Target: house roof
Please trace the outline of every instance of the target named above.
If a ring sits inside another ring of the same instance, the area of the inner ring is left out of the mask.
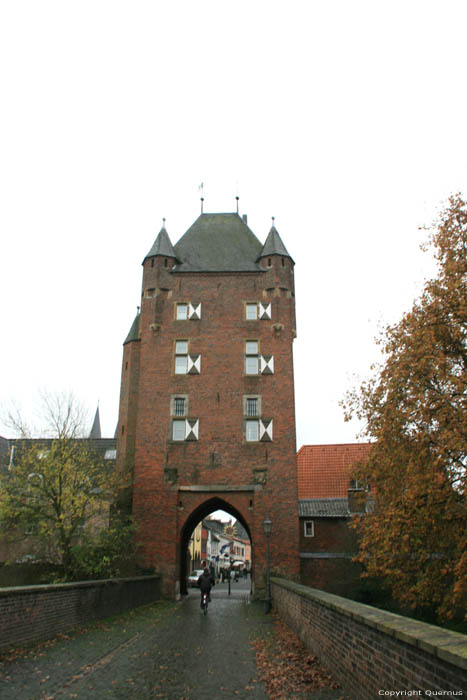
[[[212,520],[208,518],[207,518],[203,520],[203,526],[208,529],[212,531],[214,533],[223,534],[224,528],[224,524],[220,521],[216,520]]]
[[[348,498],[316,498],[314,499],[303,499],[299,501],[299,517],[352,517],[348,507]]]
[[[274,225],[273,225],[269,233],[259,257],[260,258],[273,255],[279,255],[284,257],[288,257],[292,259],[284,245],[280,236],[277,230]]]
[[[234,534],[239,538],[243,540],[249,540],[249,536],[246,530],[242,524],[237,520],[234,525]]]
[[[117,441],[113,438],[102,438],[98,439],[86,438],[75,438],[76,443],[86,445],[104,458],[108,468],[113,469],[115,465]],[[45,449],[49,449],[54,441],[54,438],[13,438],[6,441],[8,445],[8,450],[0,452],[0,469],[6,470],[11,458],[10,451],[14,446],[15,450],[23,448],[33,447],[39,445]]]
[[[355,465],[367,458],[371,447],[371,443],[355,443],[353,444],[316,445],[305,445],[300,448],[297,455],[298,492],[299,500],[306,499],[318,499],[347,498],[351,471]]]
[[[261,243],[242,218],[236,213],[201,214],[174,247],[176,256],[180,263],[175,265],[171,271],[175,272],[261,272],[262,268],[256,262],[263,247]]]

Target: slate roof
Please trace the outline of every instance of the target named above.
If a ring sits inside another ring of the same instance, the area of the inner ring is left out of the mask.
[[[75,438],[75,443],[88,443],[91,448],[99,452],[104,452],[110,449],[116,449],[117,442],[115,438],[101,438],[97,439],[87,438]],[[13,438],[8,441],[10,445],[14,445],[18,447],[37,444],[44,445],[44,447],[49,447],[56,438]]]
[[[235,523],[234,528],[235,535],[240,539],[247,540],[249,540],[249,536],[246,530],[241,523],[237,520]]]
[[[219,213],[217,214],[201,214],[174,247],[176,256],[180,263],[175,265],[171,271],[175,272],[262,272],[262,268],[256,263],[263,247],[261,243],[242,218],[236,213]]]
[[[127,343],[132,341],[139,340],[139,326],[140,314],[138,313],[135,318],[128,334],[123,344],[125,345]]]
[[[159,256],[176,258],[176,255],[168,234],[164,226],[163,226],[158,235],[152,247],[146,256],[144,260],[150,257]]]
[[[259,257],[259,258],[274,255],[279,255],[283,257],[288,257],[292,259],[287,250],[275,226],[272,226]]]
[[[305,499],[299,500],[299,517],[352,517],[348,507],[348,498],[317,498],[315,499]]]
[[[298,495],[300,500],[304,499],[327,498],[347,498],[350,482],[350,473],[353,467],[367,457],[371,447],[371,443],[355,443],[353,444],[316,445],[305,445],[301,447],[297,454]]]
[[[114,468],[115,458],[112,453],[116,453],[117,441],[115,438],[102,438],[98,439],[86,438],[77,438],[76,443],[87,443],[89,447],[104,457],[109,468]],[[0,468],[5,470],[10,461],[10,448],[15,447],[15,449],[31,446],[38,445],[42,446],[46,449],[50,447],[53,441],[53,438],[14,438],[6,441],[8,444],[8,450],[0,453]]]
[[[224,524],[220,521],[216,520],[212,520],[208,518],[207,518],[203,520],[203,525],[212,532],[215,533],[223,534],[224,530]]]

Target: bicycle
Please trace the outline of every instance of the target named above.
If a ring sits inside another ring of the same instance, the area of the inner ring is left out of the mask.
[[[207,615],[208,609],[208,597],[209,599],[208,593],[203,593],[202,596],[201,606],[204,615]]]

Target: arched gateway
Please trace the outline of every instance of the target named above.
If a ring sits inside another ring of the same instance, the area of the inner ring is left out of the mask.
[[[299,570],[297,489],[292,345],[295,334],[294,264],[273,224],[263,246],[239,214],[202,214],[173,247],[164,225],[143,262],[142,306],[124,343],[117,450],[117,466],[132,477],[128,500],[138,526],[138,540],[141,563],[162,573],[164,593],[172,596],[185,589],[184,551],[194,526],[211,511],[222,508],[233,514],[247,530],[254,548],[254,585],[257,592],[264,588],[266,543],[262,524],[268,516],[274,525],[270,543],[272,571],[297,579]]]
[[[215,510],[223,510],[227,512],[240,522],[245,529],[251,541],[251,531],[248,520],[244,516],[242,512],[246,503],[247,494],[245,499],[239,498],[232,498],[228,500],[228,494],[226,493],[224,498],[217,497],[209,497],[209,495],[200,493],[198,498],[187,500],[192,502],[189,509],[193,508],[182,525],[179,537],[180,545],[179,549],[180,593],[187,593],[186,579],[190,572],[187,569],[187,552],[190,539],[194,529],[199,522]],[[202,501],[197,507],[195,504],[198,499]],[[231,503],[236,502],[240,509]],[[255,543],[251,542],[253,548]],[[241,503],[244,499],[245,503]]]

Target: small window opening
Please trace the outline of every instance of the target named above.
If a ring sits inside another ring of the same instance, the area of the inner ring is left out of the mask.
[[[282,258],[282,266],[285,267],[285,260],[286,259]]]
[[[185,441],[185,420],[174,420],[172,426],[172,439],[175,441]]]
[[[154,267],[154,258],[152,258],[151,261],[151,267]]]
[[[248,441],[255,442],[259,440],[259,420],[246,420],[246,440]]]
[[[169,259],[165,258],[164,263],[164,267],[167,268],[168,266],[168,260]]]
[[[246,306],[246,320],[257,320],[258,316],[258,304],[256,303],[247,303]]]
[[[183,397],[175,397],[174,402],[174,415],[177,416],[184,416],[185,414],[185,398]]]
[[[122,425],[121,432],[122,436],[124,433],[124,425]]]
[[[175,374],[186,374],[188,370],[188,340],[178,340],[175,344]]]
[[[184,303],[178,303],[176,306],[176,319],[179,320],[186,320],[188,317],[188,304]]]
[[[247,398],[246,402],[247,406],[247,416],[251,417],[258,416],[258,399],[256,398]]]
[[[259,364],[258,345],[258,341],[246,341],[245,346],[245,374],[250,375],[257,375],[259,372]]]
[[[271,258],[268,258],[268,266],[271,267]]]

